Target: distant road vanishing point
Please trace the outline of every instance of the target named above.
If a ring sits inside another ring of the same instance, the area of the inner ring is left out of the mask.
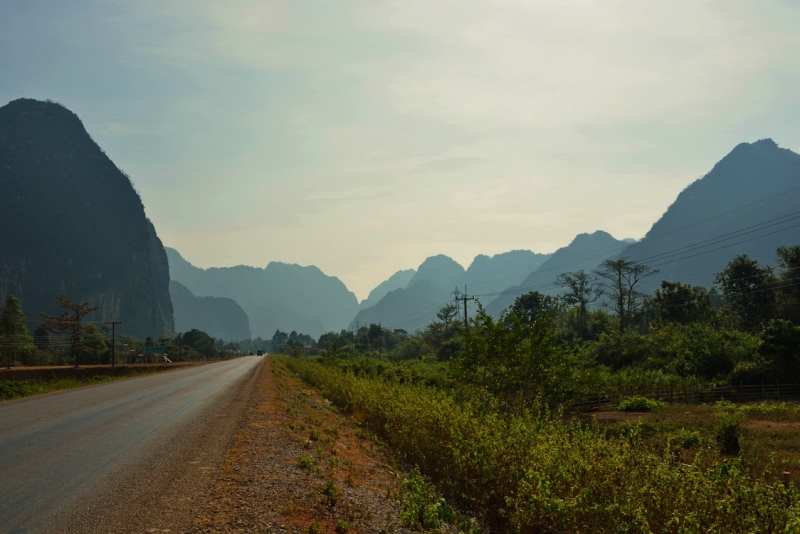
[[[212,484],[264,358],[246,357],[237,359],[2,403],[0,414],[0,532],[17,534],[40,532],[112,532],[141,531],[146,527],[179,528],[195,518],[203,500],[193,497]]]

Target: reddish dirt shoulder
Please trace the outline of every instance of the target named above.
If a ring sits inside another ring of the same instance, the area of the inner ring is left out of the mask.
[[[337,413],[327,401],[272,360],[265,363],[208,503],[193,532],[200,533],[240,533],[263,532],[305,533],[314,531],[312,524],[317,523],[320,533],[331,533],[345,530],[352,533],[410,532],[401,525],[399,505],[394,497],[401,479],[387,464],[388,460],[374,441],[358,436],[358,426]]]

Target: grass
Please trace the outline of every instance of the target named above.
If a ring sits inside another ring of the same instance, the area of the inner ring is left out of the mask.
[[[668,405],[651,414],[641,414],[638,419],[623,420],[603,418],[603,412],[597,415],[600,426],[608,435],[621,435],[636,427],[648,446],[652,448],[665,447],[669,444],[681,448],[681,461],[692,464],[697,453],[705,448],[716,446],[717,435],[720,429],[719,415],[726,414],[742,418],[739,429],[740,456],[743,467],[752,475],[769,482],[779,480],[784,472],[796,473],[795,481],[800,481],[800,405],[786,402],[764,402],[739,405],[728,403],[718,403],[714,405]]]

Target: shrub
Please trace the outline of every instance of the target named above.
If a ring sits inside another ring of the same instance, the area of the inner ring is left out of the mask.
[[[310,456],[303,454],[298,459],[298,465],[302,468],[306,470],[312,471],[316,467],[316,463]]]
[[[457,519],[454,511],[423,478],[418,468],[414,468],[404,481],[401,489],[400,500],[402,509],[401,518],[404,526],[416,528],[433,529],[437,530],[441,528],[444,522],[452,523]]]
[[[324,485],[322,490],[322,494],[326,496],[329,504],[332,506],[335,506],[341,498],[341,490],[332,478],[329,478]]]
[[[722,454],[737,455],[740,451],[739,437],[741,424],[744,420],[744,414],[737,411],[724,411],[717,414],[718,425],[716,437],[719,450]]]
[[[794,487],[777,484],[769,486],[748,475],[739,460],[718,464],[719,456],[711,449],[699,449],[692,467],[674,463],[660,451],[648,449],[637,427],[620,436],[606,436],[596,424],[571,425],[542,409],[516,412],[501,411],[487,396],[467,395],[459,402],[453,393],[421,386],[353,376],[311,361],[286,359],[286,363],[301,374],[327,398],[355,416],[434,481],[443,494],[452,496],[463,506],[475,512],[496,532],[591,532],[599,534],[626,532],[793,532],[800,514],[800,495]]]
[[[665,403],[654,400],[641,396],[636,396],[622,400],[618,406],[619,410],[629,412],[648,412],[665,406]]]

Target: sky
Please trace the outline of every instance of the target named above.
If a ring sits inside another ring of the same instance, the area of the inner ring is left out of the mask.
[[[618,238],[641,238],[687,185],[704,175],[737,144],[769,137],[785,148],[800,151],[800,0],[428,0],[302,1],[4,0],[0,5],[0,105],[20,97],[55,100],[78,114],[93,138],[132,179],[161,238],[196,266],[265,265],[271,261],[313,265],[340,279],[361,299],[398,269],[416,268],[428,255],[447,254],[466,267],[476,255],[522,249],[551,253],[581,233],[604,229]]]

